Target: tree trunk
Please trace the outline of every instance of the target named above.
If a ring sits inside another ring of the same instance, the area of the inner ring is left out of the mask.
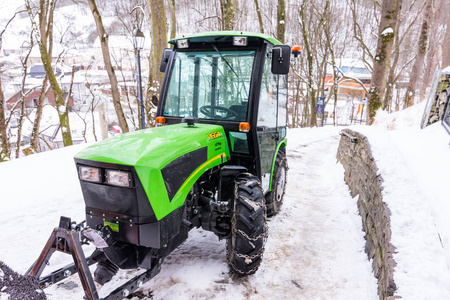
[[[5,107],[4,95],[2,87],[1,76],[0,77],[0,140],[1,144],[0,145],[2,149],[1,148],[0,155],[0,162],[7,160],[10,158],[10,152],[9,143],[7,137],[7,131],[5,113],[4,107]]]
[[[388,73],[387,80],[387,84],[384,96],[383,103],[383,109],[389,111],[391,106],[393,88],[396,80],[395,78],[395,74],[399,60],[400,56],[400,49],[401,39],[399,35],[395,35],[394,40],[394,49],[391,59],[390,67]],[[395,32],[399,32],[400,28],[401,22],[397,22]]]
[[[300,14],[302,35],[304,43],[304,48],[306,53],[307,69],[307,85],[308,85],[307,89],[307,93],[309,97],[309,101],[311,112],[308,126],[312,127],[317,126],[316,103],[316,94],[314,89],[313,74],[314,65],[313,64],[313,58],[311,46],[309,40],[308,34],[306,26],[305,11],[305,2],[302,2],[300,9]]]
[[[367,124],[371,125],[374,121],[377,110],[382,107],[382,100],[383,100],[386,87],[387,76],[390,65],[390,63],[394,41],[395,31],[396,25],[399,13],[401,10],[402,0],[384,0],[382,4],[381,16],[380,20],[377,47],[374,61],[373,62],[373,67],[371,85],[368,96],[368,105]]]
[[[30,144],[32,149],[36,152],[38,152],[38,143],[39,135],[40,123],[42,116],[43,108],[46,95],[48,91],[48,77],[49,76],[45,75],[44,78],[42,85],[40,94],[37,103],[36,114],[34,122],[32,131]],[[49,52],[49,56],[51,57],[51,55]]]
[[[418,45],[418,50],[415,61],[410,74],[410,78],[406,92],[404,104],[404,108],[407,108],[413,105],[416,93],[416,90],[420,87],[418,86],[421,73],[422,73],[424,60],[426,54],[427,48],[428,39],[429,23],[430,17],[432,13],[432,0],[426,0],[426,4],[424,12],[424,16],[420,33]]]
[[[55,7],[56,1],[52,2],[50,6],[46,0],[40,0],[39,19],[39,28],[41,40],[42,43],[47,46],[48,54],[51,60],[52,59],[53,43],[53,14]],[[40,94],[37,103],[36,114],[34,122],[32,131],[30,144],[32,149],[37,153],[38,146],[40,123],[42,116],[43,109],[44,103],[48,89],[48,77],[49,76],[45,75],[42,85]]]
[[[225,31],[233,30],[235,25],[235,14],[236,0],[220,0],[220,3],[222,15],[222,30],[227,30]]]
[[[285,0],[278,0],[277,13],[277,38],[280,42],[284,44],[285,42],[286,21],[285,2]]]
[[[68,113],[68,105],[66,105],[63,93],[58,83],[51,64],[51,59],[48,52],[45,44],[43,44],[40,35],[36,22],[34,21],[29,0],[26,0],[26,5],[30,19],[32,23],[34,29],[34,33],[36,36],[36,40],[38,44],[42,62],[47,76],[55,96],[56,109],[59,117],[60,124],[63,141],[64,146],[68,146],[73,144],[70,127]]]
[[[443,55],[442,62],[442,68],[444,68],[448,66],[450,66],[450,14],[448,14],[447,17],[447,26],[446,31],[442,45],[442,51]],[[447,9],[443,11],[445,11],[449,12],[450,10],[450,1],[447,1]]]
[[[120,101],[120,96],[118,88],[118,82],[112,64],[108,44],[108,36],[105,30],[103,25],[101,16],[96,5],[95,0],[88,0],[88,2],[94,18],[101,46],[103,58],[106,70],[111,84],[111,88],[113,103],[116,113],[118,119],[119,125],[124,133],[129,131],[129,130]]]
[[[161,84],[163,79],[163,73],[159,72],[159,64],[161,60],[163,51],[167,44],[167,22],[164,1],[162,0],[148,0],[151,19],[152,42],[152,46],[149,59],[149,74],[148,83],[146,91],[146,113],[149,118],[151,118],[152,99],[159,98]],[[147,123],[151,126],[151,121]]]
[[[254,0],[255,5],[256,7],[256,11],[258,19],[260,30],[261,33],[264,33],[264,29],[262,17],[261,10],[259,6],[258,0]]]
[[[28,94],[24,93],[24,88],[25,84],[22,85],[21,101],[19,123],[17,135],[16,146],[16,150],[15,157],[16,159],[20,157],[20,151],[22,140],[23,122],[25,114],[25,106],[26,102],[25,100],[27,95]],[[24,67],[26,68],[26,61],[25,59]],[[26,71],[24,77],[25,79],[26,78]],[[23,83],[26,83],[24,78]]]
[[[170,39],[172,39],[176,37],[176,11],[175,0],[169,0],[170,19]]]

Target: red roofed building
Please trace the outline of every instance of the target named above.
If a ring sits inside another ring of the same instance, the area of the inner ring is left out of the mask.
[[[28,94],[25,99],[25,108],[30,109],[36,108],[38,103],[39,96],[41,92],[40,87],[36,87],[32,89],[31,93]],[[21,91],[12,96],[6,103],[6,110],[12,110],[20,107]],[[55,96],[51,88],[47,93],[44,101],[44,105],[49,104],[56,107]],[[69,96],[69,100],[68,106],[73,108],[74,103],[73,98]],[[68,94],[64,93],[64,97],[66,98]],[[30,92],[28,90],[26,93]]]

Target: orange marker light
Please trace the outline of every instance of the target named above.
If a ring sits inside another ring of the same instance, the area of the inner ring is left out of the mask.
[[[293,57],[298,57],[298,55],[300,55],[302,50],[301,46],[297,45],[294,45],[291,49],[291,53],[295,56]]]
[[[156,126],[160,126],[164,125],[166,121],[165,118],[165,117],[160,116],[155,119]]]
[[[241,122],[239,125],[239,131],[242,132],[249,132],[250,128],[250,124],[247,122]]]

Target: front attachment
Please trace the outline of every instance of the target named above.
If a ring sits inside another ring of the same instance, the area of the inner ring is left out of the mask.
[[[78,272],[85,294],[87,300],[100,300],[99,296],[91,272],[90,274],[89,266],[97,262],[101,252],[97,248],[91,256],[86,258],[82,249],[81,245],[92,243],[98,247],[107,247],[107,245],[102,243],[102,239],[96,232],[91,229],[84,227],[84,222],[77,224],[69,218],[61,217],[60,226],[54,229],[39,257],[25,275],[33,276],[38,279],[40,287],[43,288],[60,281]],[[117,288],[108,295],[102,299],[122,299],[142,286],[146,282],[158,274],[161,268],[162,260],[158,260],[152,267],[145,272],[131,279]],[[74,262],[43,277],[39,277],[48,263],[52,255],[56,251],[72,255]]]

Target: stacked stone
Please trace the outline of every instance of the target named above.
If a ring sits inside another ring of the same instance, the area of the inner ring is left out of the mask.
[[[382,177],[377,173],[378,169],[371,152],[370,144],[365,136],[357,132],[345,128],[341,134],[340,142],[337,155],[337,159],[343,166],[345,170],[345,181],[350,188],[352,197],[359,196],[357,203],[359,212],[362,218],[363,229],[365,233],[366,245],[365,250],[369,258],[372,262],[373,272],[378,281],[378,294],[380,299],[391,299],[398,298],[393,296],[396,288],[393,278],[395,263],[392,256],[395,251],[395,247],[390,242],[391,238],[390,221],[390,213],[389,209],[382,199]]]

